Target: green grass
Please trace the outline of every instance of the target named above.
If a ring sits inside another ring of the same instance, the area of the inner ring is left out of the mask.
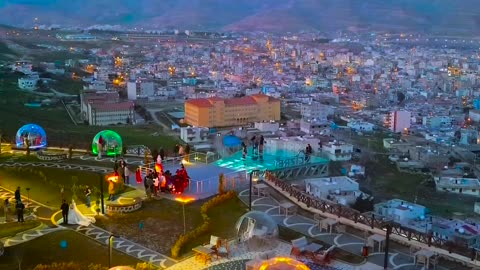
[[[210,236],[213,235],[217,236],[223,239],[230,239],[236,236],[236,223],[241,216],[247,212],[247,208],[241,201],[238,197],[236,197],[227,201],[226,201],[220,205],[212,208],[208,213],[208,215],[210,218],[211,230],[210,232],[199,237],[185,246],[182,251],[183,254],[187,253],[191,253],[191,249],[199,245],[202,245],[210,241]]]
[[[91,149],[91,142],[94,136],[100,131],[106,129],[110,129],[119,133],[122,138],[125,145],[145,145],[152,148],[159,148],[172,149],[174,145],[178,142],[178,139],[167,135],[162,135],[162,129],[157,126],[119,126],[99,127],[83,125],[74,125],[71,121],[63,105],[59,104],[41,108],[28,108],[23,105],[28,101],[42,99],[32,94],[18,91],[16,83],[18,75],[10,73],[6,74],[0,72],[0,94],[2,98],[0,101],[0,106],[2,106],[2,117],[0,117],[0,132],[6,140],[13,142],[16,133],[19,128],[25,124],[32,123],[38,124],[44,128],[47,134],[47,143],[50,145],[67,147],[70,145],[84,149]],[[160,135],[153,135],[155,133]]]
[[[4,61],[11,60],[9,61],[13,60],[7,55],[16,56],[17,56],[17,53],[9,48],[5,43],[1,42],[0,43],[0,61]]]
[[[34,221],[27,221],[23,223],[12,222],[1,224],[0,225],[0,239],[6,237],[11,237],[21,232],[32,229],[40,225],[40,222],[36,220],[32,220]]]
[[[79,264],[86,268],[90,264],[100,264],[108,268],[108,250],[107,246],[103,245],[80,234],[70,230],[66,230],[52,233],[24,243],[11,247],[5,249],[5,253],[0,261],[0,269],[18,269],[18,264],[17,259],[21,259],[21,269],[27,270],[32,269],[39,264],[50,264],[54,262],[74,262]],[[112,256],[112,265],[135,265],[141,261],[122,253],[114,250]],[[62,240],[67,241],[67,248],[64,249],[59,246]]]
[[[78,95],[83,88],[83,84],[81,81],[68,78],[64,76],[54,76],[53,78],[55,81],[49,84],[49,87],[59,92],[67,94]]]
[[[10,168],[2,167],[0,170],[0,186],[1,186],[13,191],[19,186],[22,188],[22,195],[27,195],[26,188],[30,188],[30,198],[43,204],[54,207],[59,207],[61,203],[62,197],[60,191],[63,185],[64,189],[64,198],[68,201],[72,199],[74,192],[76,195],[76,200],[78,204],[85,203],[84,188],[88,184],[93,190],[92,202],[99,198],[100,190],[100,174],[91,172],[39,167],[30,167]],[[119,185],[116,193],[126,192],[133,189],[129,187],[121,188]],[[104,196],[108,196],[108,184],[104,179]]]
[[[152,249],[163,254],[170,254],[170,250],[180,235],[183,234],[183,224],[182,205],[178,202],[165,199],[144,202],[142,209],[132,214],[124,214],[114,215],[106,219],[102,218],[97,220],[97,225],[133,241]],[[238,198],[234,198],[223,203],[223,204],[213,208],[209,213],[211,225],[211,231],[206,234],[199,237],[194,241],[189,243],[182,251],[183,255],[190,253],[193,247],[209,242],[210,235],[216,235],[223,238],[232,238],[235,234],[235,224],[239,217],[245,213],[246,209],[244,205]],[[200,214],[200,207],[206,200],[202,200],[185,205],[185,211],[187,232],[194,229],[204,222]],[[139,223],[143,223],[143,229],[140,229]]]
[[[335,248],[334,253],[334,258],[348,263],[355,264],[362,264],[365,260],[364,258],[358,255],[349,252],[340,248]],[[301,233],[291,229],[283,226],[279,226],[279,237],[283,240],[289,242],[292,240],[305,236]],[[306,236],[309,241],[310,242],[321,244],[324,248],[328,248],[332,245],[317,239]]]

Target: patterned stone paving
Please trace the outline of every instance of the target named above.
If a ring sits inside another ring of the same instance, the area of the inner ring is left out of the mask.
[[[315,221],[306,217],[299,215],[292,215],[290,216],[280,215],[278,211],[279,209],[278,202],[268,197],[259,197],[254,195],[252,198],[252,206],[254,210],[262,211],[268,214],[280,225],[294,230],[308,236],[315,238],[353,253],[360,255],[361,249],[365,241],[365,240],[357,236],[345,233],[339,234],[335,233],[321,232]],[[396,251],[392,250],[389,257],[389,267],[393,269],[409,269],[405,267],[413,266],[413,257]],[[371,253],[367,261],[378,267],[383,265],[383,253]],[[248,204],[248,194],[249,190],[245,190],[239,193],[239,197],[246,203]]]
[[[176,261],[164,255],[142,246],[126,239],[119,237],[121,238],[114,238],[113,243],[113,248],[126,254],[152,264],[158,267],[162,268],[166,268],[174,265]],[[87,226],[68,226],[77,232],[82,234],[94,240],[103,244],[108,245],[108,240],[111,234],[111,233],[107,231],[97,227],[93,225]]]

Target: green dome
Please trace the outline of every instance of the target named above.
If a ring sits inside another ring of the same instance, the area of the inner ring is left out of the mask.
[[[110,130],[103,130],[95,135],[92,142],[92,150],[93,154],[97,155],[98,153],[98,144],[101,136],[103,140],[103,153],[106,153],[107,156],[117,156],[122,155],[123,147],[122,139],[119,134],[114,131]]]

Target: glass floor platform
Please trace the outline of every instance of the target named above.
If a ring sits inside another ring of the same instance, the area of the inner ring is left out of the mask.
[[[217,166],[231,169],[236,171],[267,170],[272,170],[297,166],[304,165],[308,163],[313,164],[328,164],[328,159],[323,158],[312,155],[308,161],[306,161],[305,156],[303,152],[297,153],[285,150],[273,149],[265,148],[263,156],[253,152],[251,148],[249,148],[245,160],[242,156],[242,152],[239,151],[228,157],[223,158],[215,162]]]

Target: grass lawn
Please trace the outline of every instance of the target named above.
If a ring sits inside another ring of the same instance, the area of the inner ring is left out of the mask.
[[[141,210],[131,214],[123,214],[115,215],[106,219],[97,218],[97,225],[149,248],[164,254],[170,255],[170,249],[183,231],[183,225],[182,206],[180,203],[166,199],[145,202]],[[215,235],[225,238],[232,238],[235,234],[235,224],[239,217],[245,213],[246,207],[238,198],[234,198],[214,208],[209,212],[212,228],[210,232],[198,238],[194,241],[190,243],[182,250],[182,255],[190,252],[193,247],[203,244],[209,241],[210,235]],[[193,230],[204,222],[200,214],[200,207],[206,200],[204,200],[185,205],[186,226],[188,231]],[[140,223],[143,223],[143,229],[140,228]]]
[[[78,263],[86,268],[90,264],[100,264],[108,268],[108,250],[107,246],[103,245],[80,234],[69,230],[51,233],[28,242],[5,249],[5,253],[0,261],[0,269],[18,269],[18,264],[17,260],[21,258],[21,269],[27,270],[32,269],[39,264],[50,264],[54,262],[73,262]],[[114,250],[112,256],[112,265],[135,265],[141,261],[122,253]],[[64,249],[59,246],[62,240],[67,241],[67,247]]]
[[[34,123],[38,124],[44,128],[47,134],[47,144],[54,146],[66,146],[73,145],[82,149],[91,148],[91,142],[94,136],[100,131],[106,129],[110,129],[119,133],[123,140],[124,145],[145,145],[152,148],[159,148],[172,149],[174,145],[178,142],[177,138],[162,134],[162,128],[157,126],[119,126],[99,127],[83,125],[74,125],[70,119],[64,107],[60,104],[39,108],[30,108],[23,106],[26,102],[34,100],[42,100],[42,98],[30,93],[17,91],[17,84],[18,74],[4,72],[0,71],[0,94],[2,98],[0,101],[0,106],[2,106],[2,117],[0,117],[0,132],[6,140],[13,142],[17,130],[22,126],[29,123]]]
[[[0,185],[13,191],[19,185],[22,189],[22,195],[27,195],[26,188],[30,188],[30,198],[46,205],[56,207],[60,206],[62,198],[60,191],[62,186],[64,187],[64,197],[68,202],[75,192],[77,198],[76,200],[78,204],[85,203],[84,190],[84,185],[89,185],[93,190],[92,201],[95,201],[99,195],[100,174],[91,172],[59,169],[55,168],[31,167],[10,168],[2,167],[0,170]],[[106,180],[104,183],[104,194],[108,197],[108,186]],[[123,192],[131,190],[131,187],[126,187]],[[122,192],[119,187],[117,192]]]
[[[31,220],[33,221],[27,221],[23,223],[12,222],[1,224],[0,225],[0,239],[6,237],[11,237],[21,232],[32,229],[40,225],[40,222],[36,220]]]
[[[366,260],[360,256],[339,248],[334,249],[334,258],[348,263],[357,264],[361,264]],[[296,231],[283,226],[279,226],[279,237],[283,240],[289,242],[292,240],[297,239],[306,235],[304,235]],[[332,245],[321,241],[317,239],[306,236],[309,242],[314,242],[323,245],[324,248],[328,248]]]

